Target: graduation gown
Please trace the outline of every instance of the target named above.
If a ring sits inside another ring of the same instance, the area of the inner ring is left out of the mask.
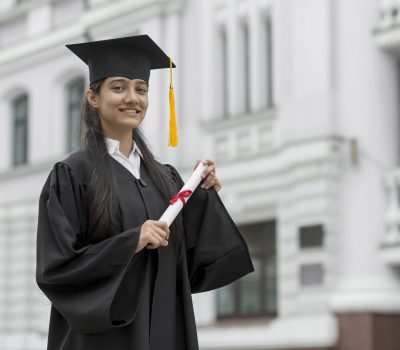
[[[137,180],[127,169],[111,157],[107,160],[111,164],[118,194],[122,219],[122,231],[94,244],[85,244],[87,221],[86,190],[92,168],[88,152],[80,149],[61,162],[55,164],[46,181],[40,196],[37,238],[37,258],[36,279],[39,287],[52,303],[48,339],[48,350],[198,350],[198,343],[191,294],[211,290],[228,284],[252,271],[253,268],[246,243],[224,207],[216,191],[197,188],[183,209],[184,235],[184,253],[179,265],[176,257],[174,237],[170,234],[169,245],[154,250],[144,249],[135,254],[142,224],[149,219],[158,220],[168,205],[149,178],[145,164],[141,162],[141,179]],[[160,165],[168,175],[178,191],[184,183],[177,172],[171,165]]]

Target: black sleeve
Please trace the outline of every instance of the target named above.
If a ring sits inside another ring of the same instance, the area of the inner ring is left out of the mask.
[[[204,292],[227,285],[249,273],[254,271],[247,245],[244,239],[224,206],[218,194],[214,188],[206,190],[199,186],[194,192],[183,209],[183,218],[185,234],[185,241],[189,276],[192,293]],[[181,187],[183,182],[177,171],[169,165],[174,180]]]
[[[85,204],[85,189],[78,179],[67,165],[58,162],[52,170],[43,188],[39,202],[39,211],[37,237],[37,255],[36,278],[38,285],[54,306],[65,318],[74,329],[82,333],[97,333],[120,327],[132,322],[138,306],[144,282],[148,254],[141,252],[134,254],[140,234],[140,226],[122,232],[95,244],[85,245],[79,243],[84,228]],[[132,300],[126,302],[126,308],[123,315],[116,315],[112,308],[114,304],[119,306],[123,301],[116,299],[122,280],[127,273],[135,277],[129,287],[132,293]],[[114,315],[115,319],[111,319],[110,315]]]

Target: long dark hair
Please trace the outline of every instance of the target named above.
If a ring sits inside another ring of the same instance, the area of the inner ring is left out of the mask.
[[[85,97],[82,105],[81,122],[81,133],[84,146],[89,153],[93,164],[93,172],[87,187],[88,209],[88,226],[87,239],[89,243],[97,242],[104,239],[113,234],[120,232],[122,224],[121,214],[119,208],[119,201],[114,182],[111,166],[108,160],[108,153],[103,134],[98,110],[92,107]],[[178,189],[173,185],[170,177],[161,169],[161,165],[156,161],[145,140],[139,129],[133,129],[132,136],[143,156],[143,160],[147,169],[150,178],[164,199],[167,204]],[[183,222],[180,214],[170,228],[171,232],[175,237],[177,258],[179,262],[182,256]],[[103,80],[90,84],[90,88],[94,93],[99,94]]]

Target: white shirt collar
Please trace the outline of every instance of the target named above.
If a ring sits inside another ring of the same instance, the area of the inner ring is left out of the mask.
[[[111,155],[117,153],[115,152],[119,152],[121,154],[122,154],[119,149],[120,142],[121,141],[113,139],[104,137],[105,140],[108,152]],[[139,155],[139,156],[143,158],[142,152],[141,152],[136,143],[132,140],[133,144],[133,148],[131,154],[132,156],[136,151]]]

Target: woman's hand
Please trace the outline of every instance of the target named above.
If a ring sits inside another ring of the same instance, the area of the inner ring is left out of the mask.
[[[202,175],[203,179],[204,179],[202,184],[201,187],[207,189],[214,187],[214,189],[218,192],[221,188],[221,183],[219,179],[217,178],[216,173],[216,169],[214,161],[208,159],[202,162],[207,166]],[[201,161],[197,161],[195,167],[195,169],[200,162]]]
[[[139,241],[135,253],[139,252],[144,248],[151,249],[155,249],[161,246],[167,246],[169,237],[170,231],[166,222],[151,220],[147,220],[141,227]]]

